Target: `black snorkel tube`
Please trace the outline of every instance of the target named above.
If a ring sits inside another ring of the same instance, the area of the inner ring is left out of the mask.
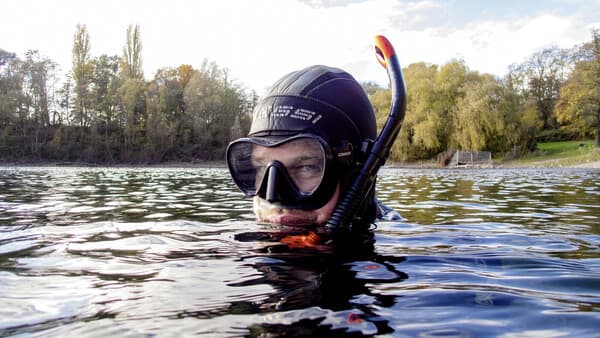
[[[375,181],[377,173],[388,157],[391,148],[401,128],[406,108],[406,89],[401,68],[398,61],[397,56],[392,45],[384,36],[378,35],[375,39],[375,50],[378,61],[387,71],[390,82],[392,94],[390,112],[385,124],[370,150],[360,172],[349,189],[340,200],[326,224],[327,228],[335,232],[339,230],[350,230],[352,221],[365,197]]]

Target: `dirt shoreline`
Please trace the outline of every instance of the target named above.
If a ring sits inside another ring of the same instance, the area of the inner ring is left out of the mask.
[[[559,161],[555,160],[549,160],[545,161],[541,161],[525,164],[521,164],[513,165],[509,163],[496,166],[499,168],[575,168],[573,169],[582,168],[589,168],[596,169],[600,168],[600,161],[594,161],[579,163],[572,163],[564,164]]]
[[[593,161],[595,162],[591,162],[579,164],[573,167],[578,168],[600,168],[600,161]]]

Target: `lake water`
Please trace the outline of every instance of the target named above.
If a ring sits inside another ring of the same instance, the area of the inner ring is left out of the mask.
[[[207,335],[213,337],[252,336],[335,336],[362,335],[442,337],[545,337],[600,336],[600,170],[521,169],[517,170],[381,170],[378,183],[378,197],[403,215],[405,222],[379,222],[373,231],[375,244],[351,244],[349,248],[294,249],[280,242],[287,229],[254,224],[250,202],[235,189],[225,169],[4,168],[0,168],[0,336],[87,337],[138,337]]]

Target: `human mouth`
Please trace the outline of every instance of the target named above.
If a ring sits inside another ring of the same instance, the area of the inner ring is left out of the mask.
[[[277,215],[273,217],[275,222],[276,223],[281,225],[290,226],[306,226],[314,224],[315,220],[311,217],[304,216],[291,214],[284,214],[282,215]]]

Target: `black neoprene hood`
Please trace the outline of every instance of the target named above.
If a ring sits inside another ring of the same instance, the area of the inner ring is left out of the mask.
[[[358,82],[349,73],[337,68],[316,65],[308,67],[284,76],[273,85],[266,96],[255,106],[252,124],[248,136],[253,137],[284,135],[291,135],[299,133],[309,133],[318,135],[333,147],[342,141],[349,141],[355,145],[359,145],[365,139],[374,140],[377,135],[375,116],[371,105],[364,91]]]

